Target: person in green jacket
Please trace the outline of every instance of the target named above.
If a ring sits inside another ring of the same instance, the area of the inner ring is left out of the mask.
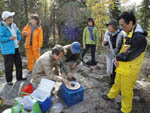
[[[90,47],[91,51],[91,61],[87,63],[90,65],[96,65],[95,54],[97,48],[99,43],[98,31],[96,27],[94,26],[94,22],[93,18],[89,18],[88,21],[88,26],[84,28],[83,37],[83,46],[82,59],[83,61],[83,58]]]

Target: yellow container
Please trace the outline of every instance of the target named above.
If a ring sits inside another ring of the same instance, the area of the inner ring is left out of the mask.
[[[2,98],[0,98],[0,104],[2,104]]]

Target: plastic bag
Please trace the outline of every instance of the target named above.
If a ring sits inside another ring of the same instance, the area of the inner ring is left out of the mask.
[[[27,110],[32,110],[32,108],[35,102],[33,102],[32,98],[30,96],[26,96],[23,98],[16,98],[16,100],[18,103],[19,104],[24,104],[24,109]]]
[[[32,87],[32,83],[30,83],[30,84],[25,86],[22,90],[23,96],[24,96],[28,95],[23,93],[26,93],[31,94],[33,92],[34,88]]]

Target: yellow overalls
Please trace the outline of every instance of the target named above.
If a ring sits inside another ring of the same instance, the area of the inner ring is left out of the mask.
[[[141,55],[131,61],[124,62],[120,61],[119,60],[119,65],[116,69],[116,75],[115,82],[107,96],[112,99],[112,98],[116,98],[121,90],[122,101],[121,102],[121,111],[124,113],[130,113],[132,109],[133,94],[133,90],[136,80],[137,76],[140,71],[143,61],[143,58],[145,53],[144,51],[142,54],[141,52]],[[120,51],[120,53],[122,53],[126,51],[126,47],[129,47],[125,44],[126,40],[125,38],[124,38],[122,47]],[[127,36],[131,39],[134,31],[131,31]]]

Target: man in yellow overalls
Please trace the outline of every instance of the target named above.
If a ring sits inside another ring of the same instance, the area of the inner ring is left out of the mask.
[[[116,113],[130,113],[132,109],[133,93],[134,84],[135,84],[137,76],[140,71],[142,64],[144,56],[147,43],[146,39],[147,33],[146,31],[142,29],[142,27],[138,24],[136,24],[136,19],[133,13],[131,12],[124,12],[120,15],[119,19],[119,23],[122,30],[123,29],[125,31],[124,35],[125,35],[123,40],[121,48],[119,54],[116,55],[116,59],[114,63],[117,68],[116,69],[116,74],[115,83],[112,87],[107,95],[102,95],[102,97],[106,100],[112,100],[117,97],[121,90],[122,101],[121,99],[121,110],[120,110]]]

